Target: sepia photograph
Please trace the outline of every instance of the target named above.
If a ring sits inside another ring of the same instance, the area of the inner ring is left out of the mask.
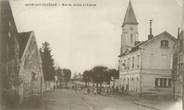
[[[184,0],[90,0],[0,0],[0,110],[184,110]]]

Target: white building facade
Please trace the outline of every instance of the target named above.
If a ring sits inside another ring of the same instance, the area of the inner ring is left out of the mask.
[[[150,27],[150,35],[148,36],[148,40],[144,41],[139,41],[138,27],[138,23],[131,3],[130,1],[129,3],[124,20],[122,27],[121,44],[121,48],[119,58],[119,63],[120,79],[118,86],[123,87],[124,87],[125,91],[126,91],[131,94],[171,94],[172,92],[172,82],[171,77],[172,65],[172,61],[174,50],[174,45],[176,41],[176,39],[171,35],[167,32],[165,31],[158,35],[153,37],[152,33],[152,29]]]

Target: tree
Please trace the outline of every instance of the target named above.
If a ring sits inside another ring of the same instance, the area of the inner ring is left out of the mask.
[[[67,87],[68,82],[70,81],[71,75],[71,70],[69,69],[62,69],[63,74],[64,78],[65,86]]]
[[[119,71],[115,69],[108,69],[108,73],[105,79],[106,79],[106,82],[110,85],[111,78],[116,79],[120,78],[119,77]]]
[[[97,89],[99,86],[100,83],[100,91],[98,92],[101,92],[102,83],[106,82],[106,83],[110,85],[111,78],[113,77],[114,79],[118,79],[119,77],[119,71],[115,69],[110,69],[104,66],[96,66],[92,68],[92,69],[84,71],[83,74],[83,81],[87,84],[85,85],[89,85],[89,82],[93,82],[93,85],[95,82]]]
[[[106,75],[105,73],[103,80],[104,78],[104,82],[107,82],[105,83],[110,84],[111,78],[111,71],[110,73],[109,68],[106,73]]]
[[[119,71],[115,69],[109,69],[109,72],[111,76],[112,77],[116,79],[120,78],[119,77]]]
[[[89,74],[92,74],[91,71],[86,70],[86,71],[83,72],[83,81],[84,81],[86,86],[89,86],[90,78],[91,75]]]
[[[46,81],[53,81],[54,79],[55,69],[54,64],[54,60],[52,55],[51,54],[50,44],[48,42],[44,42],[42,45],[42,48],[40,49],[40,53],[42,61],[42,65],[44,78]]]
[[[55,71],[56,71],[56,75],[59,83],[61,86],[61,84],[64,80],[63,81],[64,77],[63,79],[62,69],[59,67],[57,67]]]
[[[99,93],[101,93],[101,90],[102,84],[105,80],[105,75],[107,74],[107,70],[108,68],[104,66],[96,66],[92,69],[93,73],[93,79],[96,84],[97,88],[98,88],[99,83],[100,85],[100,89]]]

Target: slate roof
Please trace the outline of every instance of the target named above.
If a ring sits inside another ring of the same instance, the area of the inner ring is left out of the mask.
[[[17,38],[19,44],[20,50],[20,56],[19,57],[21,58],[27,45],[29,39],[32,31],[28,32],[26,32],[18,33]]]
[[[127,9],[126,12],[124,20],[122,27],[126,24],[138,24],[138,22],[135,15],[132,5],[131,1],[129,1],[129,4]]]

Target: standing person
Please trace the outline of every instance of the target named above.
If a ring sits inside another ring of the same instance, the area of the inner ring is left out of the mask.
[[[75,91],[77,91],[77,85],[75,83]]]
[[[55,91],[56,87],[54,84],[53,90]]]
[[[121,90],[122,96],[124,93],[124,86],[122,85]]]
[[[128,95],[129,87],[127,83],[126,87],[125,94]]]
[[[90,94],[90,90],[88,86],[87,90],[88,96]]]
[[[119,90],[118,85],[116,88],[116,94],[118,94]]]
[[[112,86],[112,94],[114,94],[115,90],[114,91],[114,86]]]

